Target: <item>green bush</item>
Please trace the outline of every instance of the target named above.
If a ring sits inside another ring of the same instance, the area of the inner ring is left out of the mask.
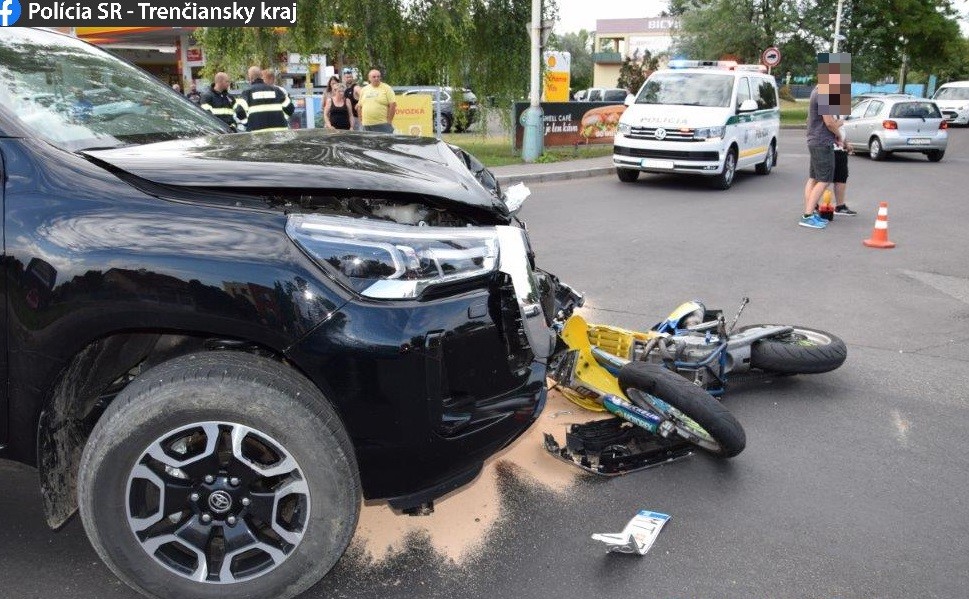
[[[792,94],[791,89],[789,85],[783,85],[778,91],[780,99],[786,101],[790,101],[792,102],[796,100]]]

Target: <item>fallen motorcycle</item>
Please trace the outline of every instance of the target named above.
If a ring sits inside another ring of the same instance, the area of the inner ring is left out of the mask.
[[[845,342],[831,333],[798,325],[753,324],[733,330],[749,300],[745,298],[728,329],[722,310],[708,310],[701,302],[693,301],[681,304],[668,317],[644,333],[605,325],[587,326],[590,342],[599,351],[632,361],[660,364],[686,378],[716,396],[725,392],[729,378],[734,377],[773,375],[816,374],[831,371],[841,366],[848,356]],[[569,320],[582,318],[573,314]],[[612,366],[613,374],[619,371]]]
[[[565,397],[588,409],[609,412],[658,437],[670,441],[681,440],[724,458],[736,456],[745,448],[746,437],[742,426],[727,409],[703,389],[661,365],[626,359],[603,350],[592,343],[589,328],[584,319],[572,313],[574,308],[582,305],[582,296],[564,285],[558,284],[559,308],[554,325],[559,333],[559,344],[549,376]],[[581,463],[587,456],[577,460],[570,453],[564,454],[551,437],[546,436],[546,450],[598,474],[606,474],[598,464],[585,465]],[[608,457],[628,458],[633,451],[622,443],[617,442],[603,448]],[[667,456],[682,455],[682,443],[663,444],[659,451]],[[641,459],[632,460],[620,471],[628,471],[651,465],[647,455]],[[651,453],[648,448],[639,453]]]
[[[734,457],[744,449],[746,438],[740,423],[711,395],[722,395],[731,376],[804,374],[825,372],[836,369],[846,360],[847,350],[843,341],[830,333],[801,326],[756,324],[733,330],[749,300],[745,297],[729,329],[721,310],[708,310],[699,302],[686,302],[645,333],[604,325],[590,325],[573,310],[582,305],[582,295],[559,283],[557,321],[560,343],[550,378],[567,399],[589,410],[611,412],[642,431],[605,420],[570,427],[564,448],[546,434],[546,450],[595,474],[610,476],[640,469],[689,454],[687,442],[722,457]]]

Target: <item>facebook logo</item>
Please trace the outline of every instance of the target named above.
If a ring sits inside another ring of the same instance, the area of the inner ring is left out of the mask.
[[[18,20],[21,14],[21,6],[19,0],[0,0],[0,26],[6,27],[9,26],[13,26]]]

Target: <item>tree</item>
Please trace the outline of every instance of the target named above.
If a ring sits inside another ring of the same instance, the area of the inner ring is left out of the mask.
[[[583,29],[576,33],[566,33],[560,36],[556,35],[551,36],[548,43],[548,48],[553,50],[569,52],[571,56],[571,65],[570,84],[572,89],[577,90],[592,87],[593,77],[592,45],[593,37],[587,30]]]
[[[812,75],[816,74],[817,52],[830,52],[838,0],[670,0],[669,13],[681,16],[681,30],[677,38],[677,50],[693,58],[704,59],[732,58],[746,62],[759,62],[761,52],[770,45],[778,45],[784,58],[779,70],[790,71],[795,75]],[[904,51],[910,68],[926,72],[956,64],[961,51],[959,27],[951,0],[844,0],[840,32],[846,37],[839,45],[839,51],[852,54],[852,79],[862,81],[874,81],[897,72]]]
[[[764,49],[779,42],[780,38],[795,30],[792,25],[797,21],[798,2],[783,0],[688,0],[671,4],[671,11],[678,10],[681,18],[681,26],[676,38],[675,50],[691,58],[703,60],[731,59],[748,63],[758,63]]]
[[[853,79],[873,81],[898,72],[903,51],[907,57],[909,69],[931,71],[949,62],[958,51],[958,42],[961,38],[956,13],[949,0],[867,0],[845,2],[842,29],[846,37],[841,50],[852,54]],[[822,0],[832,6],[830,22],[833,30],[834,0]]]
[[[641,59],[635,59],[626,57],[620,67],[620,71],[617,86],[625,89],[634,94],[638,92],[648,77],[658,66],[658,57],[653,57],[648,50],[643,50],[644,54]]]
[[[391,84],[468,86],[480,93],[506,99],[523,96],[529,84],[530,42],[525,27],[530,20],[530,0],[297,0],[297,23],[291,28],[204,28],[197,30],[196,38],[208,57],[207,71],[224,70],[239,76],[249,64],[268,66],[276,63],[278,52],[293,51],[303,55],[325,53],[336,66],[353,65],[361,69],[380,68],[386,72],[385,80]],[[554,0],[544,0],[544,18],[553,17],[557,10]]]
[[[947,61],[939,66],[937,72],[939,84],[944,82],[969,79],[969,38],[959,38],[952,42],[953,47],[950,55]]]

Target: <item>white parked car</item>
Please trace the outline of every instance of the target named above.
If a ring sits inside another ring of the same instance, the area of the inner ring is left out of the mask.
[[[868,151],[872,160],[882,160],[895,152],[924,153],[930,161],[937,162],[943,159],[948,140],[947,123],[934,101],[903,96],[883,97],[862,101],[854,106],[843,127],[844,140],[855,150]]]
[[[933,97],[947,122],[959,125],[969,125],[969,81],[958,81],[944,84],[938,88]]]

